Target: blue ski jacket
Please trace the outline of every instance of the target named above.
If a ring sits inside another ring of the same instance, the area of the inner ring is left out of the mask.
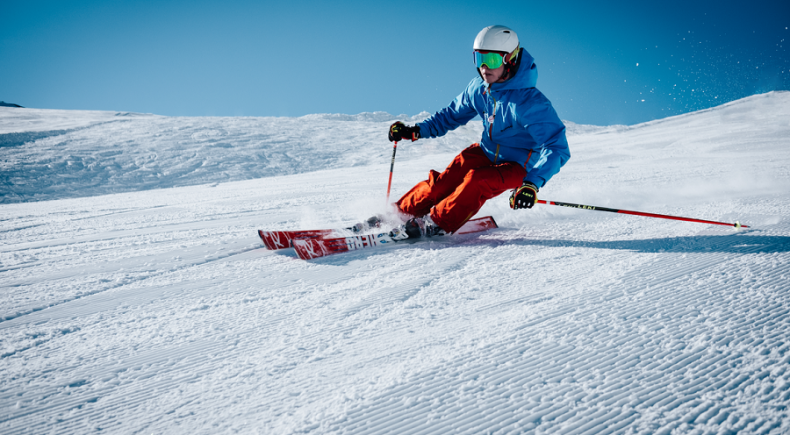
[[[420,137],[439,137],[480,115],[484,128],[480,145],[492,163],[516,162],[528,170],[525,180],[540,188],[569,160],[570,154],[564,126],[547,98],[536,88],[537,68],[533,57],[522,48],[516,74],[506,82],[487,85],[480,77],[473,79],[465,90],[448,106],[417,125],[420,129]]]

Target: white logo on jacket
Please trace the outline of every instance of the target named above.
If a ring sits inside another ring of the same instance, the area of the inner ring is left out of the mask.
[[[548,156],[552,154],[552,151],[547,149],[543,148],[540,155],[540,159],[538,161],[533,167],[533,169],[538,168],[539,168],[544,164],[546,163]]]

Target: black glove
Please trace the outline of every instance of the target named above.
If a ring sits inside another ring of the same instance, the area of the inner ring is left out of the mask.
[[[529,182],[525,182],[522,186],[514,190],[510,198],[510,207],[515,210],[517,209],[532,208],[537,201],[537,196],[538,188],[533,184]]]
[[[420,138],[420,128],[416,126],[413,127],[405,125],[405,124],[399,121],[392,124],[390,128],[388,137],[390,141],[397,142],[406,139],[413,141],[415,141]]]

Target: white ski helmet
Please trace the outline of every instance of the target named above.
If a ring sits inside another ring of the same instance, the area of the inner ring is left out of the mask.
[[[475,50],[494,51],[511,53],[519,47],[519,41],[516,33],[507,27],[498,25],[489,26],[480,31],[475,39],[473,49]]]

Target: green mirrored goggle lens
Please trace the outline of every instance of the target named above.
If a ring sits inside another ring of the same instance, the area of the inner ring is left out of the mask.
[[[490,69],[494,69],[498,68],[503,65],[503,55],[499,53],[494,52],[482,53],[476,51],[474,52],[476,67],[481,68],[484,64]]]

